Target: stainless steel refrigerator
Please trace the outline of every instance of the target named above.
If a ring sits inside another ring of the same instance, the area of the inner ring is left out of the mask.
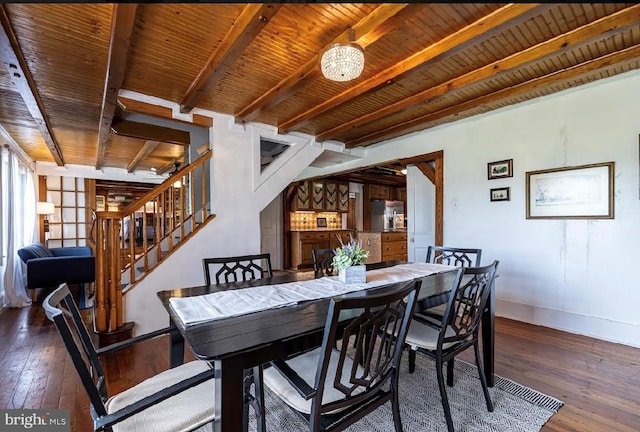
[[[401,201],[371,200],[371,231],[400,230],[405,228],[404,223],[404,203]]]

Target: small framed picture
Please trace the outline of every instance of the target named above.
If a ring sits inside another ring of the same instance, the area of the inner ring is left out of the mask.
[[[513,177],[513,159],[506,160],[493,162],[488,163],[488,178],[489,180],[502,178]]]
[[[327,227],[327,219],[324,217],[319,217],[315,219],[317,220],[317,227]]]
[[[510,187],[504,187],[502,188],[494,188],[490,190],[490,201],[509,201],[510,199]]]

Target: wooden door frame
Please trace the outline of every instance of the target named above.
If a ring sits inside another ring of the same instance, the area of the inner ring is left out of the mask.
[[[434,242],[436,246],[443,246],[443,224],[444,202],[444,185],[443,181],[444,173],[444,153],[442,150],[434,152],[417,157],[401,159],[397,161],[406,165],[414,165],[435,185],[435,235]],[[429,165],[432,161],[434,166]]]

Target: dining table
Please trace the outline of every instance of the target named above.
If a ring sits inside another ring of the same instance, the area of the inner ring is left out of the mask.
[[[216,370],[215,379],[215,409],[214,432],[243,432],[244,371],[277,359],[288,358],[321,345],[330,298],[302,301],[280,307],[232,316],[221,319],[205,320],[192,324],[185,324],[172,304],[177,299],[253,287],[264,287],[315,279],[321,276],[311,272],[285,272],[266,278],[160,291],[156,294],[169,315],[169,323],[173,330],[170,334],[170,364],[172,368],[184,362],[185,341],[195,358],[211,362]],[[418,312],[447,302],[458,268],[452,268],[420,278],[422,282],[415,310]],[[488,385],[493,387],[494,329],[495,301],[493,287],[483,315],[481,328],[483,360]],[[366,265],[368,272],[407,263],[392,261]],[[384,287],[366,289],[366,295],[373,294]],[[343,295],[362,295],[362,290]]]

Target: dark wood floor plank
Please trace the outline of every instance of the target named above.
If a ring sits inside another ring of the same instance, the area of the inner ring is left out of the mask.
[[[496,373],[562,400],[565,404],[543,428],[542,432],[638,432],[640,425],[640,349],[501,318],[496,319]],[[28,308],[7,310],[0,317],[0,408],[58,408],[70,410],[73,432],[84,432],[92,430],[88,399],[77,378],[75,370],[54,327],[45,317],[41,308],[36,305]],[[147,342],[103,359],[108,380],[108,387],[111,394],[119,392],[167,368],[168,364],[168,338]],[[465,352],[461,358],[473,362],[472,352]],[[193,356],[187,352],[185,358],[193,361]]]

